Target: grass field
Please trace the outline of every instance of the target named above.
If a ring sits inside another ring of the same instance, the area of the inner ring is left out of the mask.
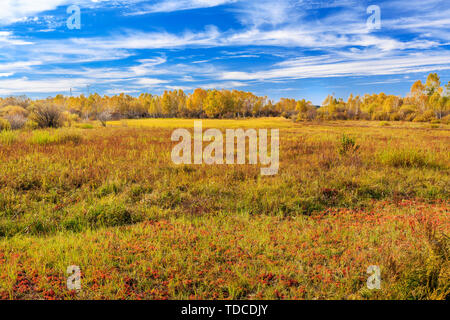
[[[0,299],[409,299],[448,299],[450,295],[450,215],[449,204],[450,126],[417,123],[337,121],[318,123],[296,123],[280,118],[244,120],[203,120],[203,128],[280,128],[280,168],[277,176],[262,177],[258,165],[174,165],[169,157],[173,146],[170,137],[174,128],[192,128],[193,120],[166,119],[128,120],[109,123],[105,129],[95,124],[68,128],[0,133]],[[80,292],[70,291],[66,288],[67,268],[70,264],[80,266],[82,273]],[[368,290],[366,269],[373,264],[381,268],[381,290]],[[348,149],[343,141],[344,134],[357,146]]]

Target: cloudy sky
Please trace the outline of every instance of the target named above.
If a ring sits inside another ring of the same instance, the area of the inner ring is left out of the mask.
[[[428,72],[438,72],[445,83],[450,80],[450,7],[447,0],[411,0],[367,1],[345,0],[328,1],[310,0],[51,0],[0,0],[0,96],[26,94],[31,97],[44,97],[61,93],[68,95],[71,87],[74,95],[91,92],[110,95],[123,92],[135,95],[144,92],[160,94],[163,90],[180,88],[189,92],[198,87],[247,90],[274,99],[282,97],[306,98],[319,105],[329,92],[345,98],[352,92],[358,94],[381,92],[405,95],[415,79],[425,79]],[[81,12],[81,29],[70,29],[68,7],[77,5]],[[378,30],[366,22],[373,13],[367,7],[378,6],[381,12],[381,26]]]

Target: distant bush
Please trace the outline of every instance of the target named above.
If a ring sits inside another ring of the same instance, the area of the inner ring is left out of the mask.
[[[111,120],[112,116],[112,113],[110,111],[106,110],[107,111],[104,111],[99,114],[98,114],[97,118],[101,123],[103,127],[107,127],[106,126],[107,121]]]
[[[401,119],[401,115],[397,112],[393,112],[395,113],[390,114],[389,119],[391,121],[400,121]]]
[[[79,115],[78,115],[74,113],[68,112],[70,111],[66,111],[62,113],[62,120],[64,123],[64,125],[71,127],[73,123],[75,123],[79,121],[80,119]]]
[[[402,119],[407,119],[408,117],[409,116],[415,114],[416,110],[416,107],[412,105],[404,105],[400,108],[399,113],[399,114]]]
[[[414,167],[434,167],[438,166],[430,154],[420,150],[410,149],[391,149],[389,150],[385,150],[379,154],[379,159],[383,164],[395,167],[411,168]]]
[[[10,123],[11,129],[14,130],[22,129],[25,125],[27,121],[27,120],[24,116],[19,114],[14,114],[16,115],[12,115],[6,116],[6,120]]]
[[[20,106],[10,105],[9,105],[0,109],[0,115],[4,117],[10,116],[14,116],[19,115],[25,118],[28,116],[29,112],[24,108]]]
[[[428,122],[435,119],[435,114],[433,110],[428,110],[421,114],[416,116],[413,120],[413,122]]]
[[[38,104],[33,106],[33,110],[32,112],[31,119],[37,123],[40,128],[57,128],[62,126],[63,120],[62,112],[57,106],[50,104]]]
[[[0,142],[1,144],[10,145],[14,143],[17,139],[17,133],[16,133],[12,131],[7,131],[5,130],[0,132]]]
[[[385,120],[389,120],[390,117],[388,113],[379,111],[380,112],[375,112],[372,116],[372,120],[376,120],[380,121]]]
[[[450,124],[450,114],[446,116],[441,119],[441,122],[446,124]]]
[[[405,116],[405,120],[408,121],[413,121],[416,117],[420,116],[418,114],[414,112],[415,113],[411,113]]]

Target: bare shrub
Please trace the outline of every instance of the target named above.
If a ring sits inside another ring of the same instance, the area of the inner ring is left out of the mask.
[[[58,107],[52,104],[39,104],[34,106],[32,113],[32,120],[36,122],[40,128],[57,128],[61,126],[63,121],[62,112]]]
[[[106,127],[106,122],[112,119],[112,113],[108,110],[106,110],[98,114],[97,118],[101,123],[103,127]]]
[[[23,116],[19,114],[14,114],[16,115],[13,115],[5,117],[9,122],[12,130],[15,130],[22,129],[25,125],[27,121],[27,119]]]

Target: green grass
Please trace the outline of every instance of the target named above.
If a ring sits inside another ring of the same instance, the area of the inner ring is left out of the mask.
[[[81,124],[77,124],[76,127],[82,129],[94,129],[94,126],[91,124],[87,123],[83,123]]]
[[[38,130],[34,131],[29,141],[32,144],[42,145],[57,144],[62,144],[66,143],[71,142],[75,144],[79,144],[82,140],[82,137],[80,133],[76,132],[66,129],[55,130],[57,131],[43,130]]]
[[[0,144],[9,145],[13,144],[18,138],[18,134],[16,132],[8,130],[2,130],[4,131],[0,131]]]
[[[389,149],[383,151],[379,154],[379,158],[381,162],[385,165],[396,167],[409,168],[422,168],[426,167],[431,168],[439,167],[439,163],[437,163],[435,157],[430,153],[426,151],[415,149]]]

